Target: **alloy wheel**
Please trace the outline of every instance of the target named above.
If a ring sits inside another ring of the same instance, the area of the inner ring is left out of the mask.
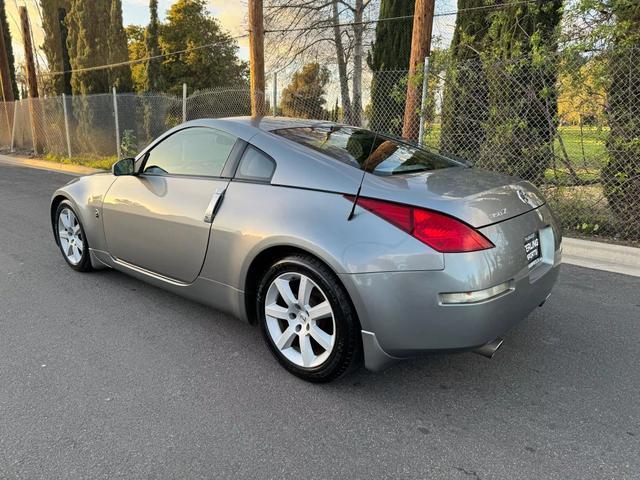
[[[299,367],[312,368],[322,365],[329,357],[333,351],[336,339],[336,329],[334,313],[326,295],[312,279],[302,273],[288,272],[280,275],[272,281],[267,291],[265,302],[265,314],[267,330],[273,343],[283,356]]]
[[[81,228],[77,218],[73,211],[68,208],[63,208],[60,212],[58,219],[58,236],[63,253],[68,261],[73,265],[78,265],[82,259],[84,248],[84,242]]]

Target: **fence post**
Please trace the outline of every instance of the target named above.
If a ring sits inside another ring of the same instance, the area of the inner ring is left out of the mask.
[[[11,126],[10,121],[7,104],[8,102],[5,100],[3,100],[3,105],[5,113],[7,128],[7,135],[8,135],[12,127]]]
[[[117,141],[117,159],[120,160],[121,158],[121,151],[120,136],[119,123],[118,112],[117,99],[116,88],[114,85],[113,90],[113,99],[115,119],[116,143]]]
[[[272,106],[273,116],[277,116],[277,90],[278,92],[277,83],[277,72],[273,72],[273,104]]]
[[[69,126],[67,106],[67,102],[65,93],[62,93],[63,106],[64,118],[66,138],[68,157],[70,158],[72,157],[70,137]]]
[[[187,120],[187,84],[183,82],[183,113],[183,122],[186,122]]]
[[[419,135],[418,144],[422,146],[424,142],[424,133],[426,117],[426,106],[428,95],[428,85],[429,63],[429,56],[426,56],[424,60],[423,73],[422,92],[421,105],[420,116]]]
[[[36,126],[35,122],[36,122],[34,114],[34,98],[28,95],[27,101],[29,112],[31,132],[32,138],[31,137],[32,143],[32,147],[35,154],[38,154],[37,141]]]
[[[13,121],[11,139],[11,150],[12,154],[15,151],[14,148],[15,135],[18,105],[20,104],[20,100],[14,100],[13,104],[14,108],[13,117]]]

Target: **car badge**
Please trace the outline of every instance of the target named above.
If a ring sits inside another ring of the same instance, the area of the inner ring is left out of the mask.
[[[524,203],[528,205],[529,203],[529,199],[526,194],[523,190],[518,189],[516,192],[519,199]]]

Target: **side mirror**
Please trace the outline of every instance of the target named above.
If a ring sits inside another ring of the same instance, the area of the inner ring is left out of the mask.
[[[135,158],[125,158],[113,164],[112,169],[112,173],[116,176],[131,175],[135,174]]]

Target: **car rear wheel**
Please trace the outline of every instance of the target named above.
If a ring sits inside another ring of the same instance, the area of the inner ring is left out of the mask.
[[[333,272],[317,259],[304,255],[295,255],[280,260],[270,267],[264,275],[258,289],[257,310],[264,338],[273,354],[288,371],[308,381],[319,382],[331,381],[348,371],[358,357],[360,349],[360,331],[354,310],[344,289]]]
[[[78,271],[86,272],[92,270],[91,266],[88,242],[87,242],[83,227],[77,215],[69,202],[62,201],[56,211],[55,224],[56,234],[59,246],[64,258],[70,267]]]

